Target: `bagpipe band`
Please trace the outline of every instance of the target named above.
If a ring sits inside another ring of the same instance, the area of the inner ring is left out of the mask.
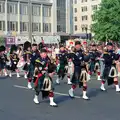
[[[117,70],[115,66],[112,66],[109,73],[109,77],[113,78],[119,76],[117,74]]]

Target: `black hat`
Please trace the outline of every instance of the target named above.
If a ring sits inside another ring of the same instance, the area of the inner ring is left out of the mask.
[[[60,48],[65,46],[63,45],[65,44],[60,44],[60,46],[59,44]]]
[[[45,46],[41,41],[38,46],[39,46],[39,50],[43,49]]]
[[[5,51],[5,46],[0,46],[0,52],[1,52]]]
[[[76,41],[75,44],[76,45],[81,45],[81,42],[80,41]]]
[[[17,51],[17,46],[16,45],[12,45],[10,50],[10,54],[14,53],[13,52],[13,51]]]
[[[24,44],[23,50],[27,50],[30,46],[31,48],[31,43],[28,41],[27,40]]]
[[[109,43],[108,41],[107,46],[113,46],[113,45],[110,41]]]
[[[47,50],[45,49],[41,49],[41,51],[39,52],[43,53],[43,52],[47,53]]]
[[[32,46],[37,46],[37,44],[35,43],[33,43]]]

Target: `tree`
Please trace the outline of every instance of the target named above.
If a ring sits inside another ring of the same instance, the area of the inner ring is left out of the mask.
[[[103,41],[110,39],[116,41],[118,41],[120,38],[120,0],[102,0],[100,6],[98,10],[96,11],[95,12],[93,16],[94,18],[92,26],[92,32],[95,34],[94,37],[96,40],[105,40]]]
[[[0,45],[5,45],[5,42],[4,37],[0,37]]]

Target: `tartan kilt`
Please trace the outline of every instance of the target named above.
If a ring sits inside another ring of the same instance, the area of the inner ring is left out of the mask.
[[[110,69],[111,71],[111,66],[107,67],[105,67],[103,73],[102,79],[106,81],[107,81],[108,85],[112,85],[114,82],[114,78],[109,77]]]
[[[4,63],[0,63],[0,70],[4,69],[6,66],[6,64]]]
[[[29,65],[26,63],[23,68],[24,71],[28,71],[29,69]]]
[[[66,70],[65,69],[65,65],[60,65],[60,67],[57,74],[58,74],[59,77],[64,77],[65,75]]]
[[[72,84],[78,85],[80,82],[80,80],[81,68],[80,66],[75,66],[74,69],[74,71],[71,82],[72,82]]]

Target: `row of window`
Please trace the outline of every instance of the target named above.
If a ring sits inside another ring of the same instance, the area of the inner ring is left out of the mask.
[[[18,14],[18,5],[17,4],[9,3],[8,2],[7,11],[9,14]],[[50,17],[51,15],[51,7],[49,6],[43,6],[43,16],[46,17]],[[32,14],[36,16],[40,16],[41,10],[41,6],[32,6]],[[20,14],[27,15],[28,13],[28,5],[26,4],[20,4]],[[0,13],[4,13],[5,11],[5,3],[4,2],[0,2]]]
[[[82,22],[83,21],[87,21],[88,20],[88,16],[86,15],[85,15],[81,17]],[[93,22],[95,18],[94,15],[91,15],[91,16]],[[75,22],[79,21],[78,20],[76,16],[74,19],[75,19]]]
[[[81,6],[81,11],[84,12],[88,11],[88,7],[86,6],[82,7]],[[93,5],[91,6],[93,11],[98,9],[98,5]],[[75,7],[74,12],[77,13],[77,8],[76,9]]]
[[[14,21],[8,21],[7,25],[8,31],[18,31],[18,22]],[[28,30],[28,26],[29,28],[28,23],[29,22],[20,22],[20,31],[23,32],[27,32]],[[32,23],[32,31],[35,32],[41,32],[41,24],[39,23]],[[43,23],[43,32],[51,32],[51,23]],[[5,31],[5,21],[0,21],[0,31]]]
[[[80,0],[74,0],[74,4],[78,4],[76,3],[80,2]],[[82,3],[90,1],[89,0],[81,0],[81,4]],[[98,1],[96,0],[90,0],[92,1]]]
[[[84,24],[86,25],[81,25],[81,28],[82,32],[85,32],[86,30],[87,27],[88,29],[88,25]],[[78,26],[76,24],[74,27],[75,31],[79,30],[78,29]]]

